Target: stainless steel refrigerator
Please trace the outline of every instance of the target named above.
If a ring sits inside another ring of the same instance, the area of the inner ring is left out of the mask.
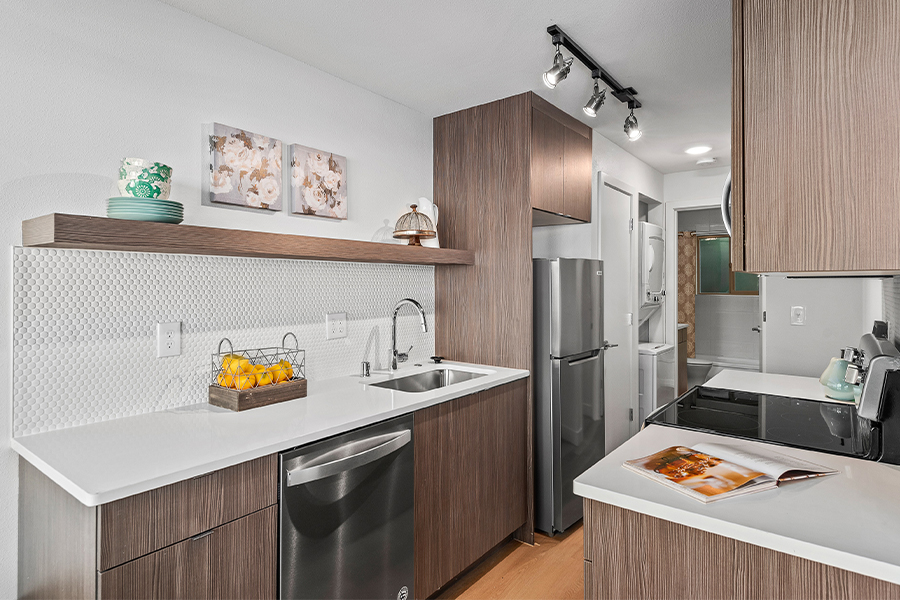
[[[573,493],[573,480],[602,458],[605,452],[604,409],[604,354],[605,346],[603,326],[603,263],[597,259],[534,259],[534,367],[535,423],[535,528],[550,534],[564,531],[583,517],[582,499]]]

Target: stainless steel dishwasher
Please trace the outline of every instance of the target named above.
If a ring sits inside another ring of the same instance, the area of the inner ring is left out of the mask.
[[[281,598],[414,599],[413,416],[408,415],[284,452],[280,454],[279,569],[279,593]]]

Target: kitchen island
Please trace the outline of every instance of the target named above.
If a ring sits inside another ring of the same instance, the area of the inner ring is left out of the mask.
[[[576,479],[573,490],[585,499],[585,597],[590,598],[685,597],[736,598],[754,597],[813,598],[900,598],[900,468],[864,460],[749,441],[651,424]],[[782,484],[775,490],[704,504],[623,468],[621,463],[676,445],[690,446],[702,442],[726,444],[748,448],[758,447],[797,457],[838,470],[837,475]]]

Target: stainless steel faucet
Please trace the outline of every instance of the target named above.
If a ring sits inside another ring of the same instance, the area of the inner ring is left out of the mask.
[[[395,306],[392,317],[392,341],[391,364],[391,371],[398,370],[398,364],[408,360],[408,354],[412,347],[405,353],[399,353],[397,349],[397,316],[400,309],[403,305],[408,304],[412,306],[418,310],[420,316],[423,332],[427,332],[427,324],[424,310],[421,304],[414,299],[406,298],[399,301]]]

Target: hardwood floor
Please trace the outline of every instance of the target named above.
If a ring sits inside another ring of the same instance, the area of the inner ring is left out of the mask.
[[[552,538],[536,533],[534,546],[511,540],[495,551],[437,597],[443,599],[478,600],[534,599],[557,600],[584,599],[584,580],[583,529],[580,525],[566,533]]]

